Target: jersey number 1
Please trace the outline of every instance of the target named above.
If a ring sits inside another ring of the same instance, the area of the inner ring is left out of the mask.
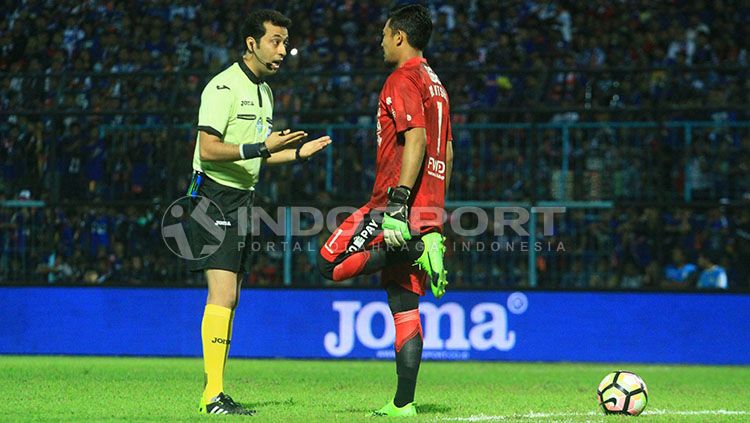
[[[436,104],[437,106],[438,124],[437,149],[438,156],[440,153],[441,140],[442,122],[442,110],[443,106],[441,101],[437,101]]]

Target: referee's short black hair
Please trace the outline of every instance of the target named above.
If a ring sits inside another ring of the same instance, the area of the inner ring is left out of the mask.
[[[420,4],[410,4],[406,5],[398,6],[390,10],[388,18],[390,20],[389,25],[392,31],[401,31],[406,33],[409,44],[413,47],[421,51],[425,50],[430,39],[433,27],[429,10],[424,6]]]
[[[265,34],[266,30],[264,24],[266,21],[276,26],[287,28],[291,26],[292,22],[290,19],[278,11],[270,9],[258,9],[249,14],[242,26],[242,41],[244,46],[246,37],[253,37],[258,43]]]

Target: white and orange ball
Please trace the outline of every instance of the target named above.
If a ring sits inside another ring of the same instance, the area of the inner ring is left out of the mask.
[[[644,381],[638,376],[631,372],[622,370],[611,373],[604,377],[597,389],[597,399],[605,414],[622,414],[636,416],[642,413],[646,406],[648,401],[648,390]]]

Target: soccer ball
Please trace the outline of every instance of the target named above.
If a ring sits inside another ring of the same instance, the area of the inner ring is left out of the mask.
[[[648,401],[648,392],[646,384],[640,377],[633,373],[628,371],[617,371],[606,375],[599,385],[597,391],[597,399],[605,414],[622,414],[636,416],[642,413],[646,406]]]

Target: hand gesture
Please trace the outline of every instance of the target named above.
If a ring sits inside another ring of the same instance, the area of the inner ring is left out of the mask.
[[[300,147],[299,151],[299,155],[301,159],[308,159],[322,150],[329,145],[332,141],[329,136],[324,136],[308,142],[307,142]]]
[[[265,141],[265,144],[270,153],[274,153],[294,146],[298,142],[306,137],[308,134],[303,131],[298,131],[292,132],[289,128],[281,131],[272,132]]]

